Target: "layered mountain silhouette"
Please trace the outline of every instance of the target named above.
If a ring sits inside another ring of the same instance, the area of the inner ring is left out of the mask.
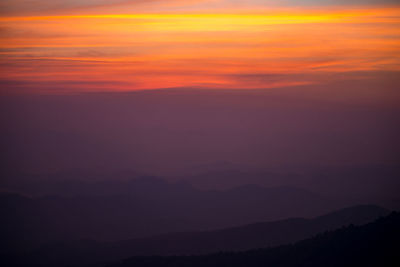
[[[187,184],[179,183],[168,183],[161,179],[147,177],[140,179],[116,183],[111,182],[96,186],[88,187],[86,191],[78,191],[76,195],[72,194],[61,196],[54,196],[30,197],[17,194],[0,194],[0,208],[3,215],[3,227],[1,231],[4,237],[2,243],[9,241],[13,243],[4,245],[7,249],[24,246],[31,247],[50,242],[84,239],[93,239],[103,241],[113,241],[131,238],[137,238],[164,233],[182,231],[207,230],[230,227],[261,221],[269,221],[292,217],[312,217],[342,206],[332,199],[295,187],[277,187],[269,188],[253,185],[243,186],[224,191],[204,191],[196,189]],[[78,189],[83,190],[83,186]]]
[[[295,218],[271,222],[263,222],[237,227],[211,231],[174,233],[146,238],[141,238],[115,242],[99,242],[87,240],[49,244],[38,249],[24,253],[7,253],[10,262],[17,262],[24,259],[21,263],[27,263],[46,266],[79,266],[87,264],[101,264],[107,262],[120,260],[131,256],[158,255],[196,255],[224,251],[242,251],[250,249],[263,248],[292,243],[312,236],[318,233],[353,224],[359,225],[367,223],[389,213],[385,209],[375,206],[358,206],[340,210],[311,219]]]
[[[252,267],[265,266],[293,267],[304,266],[310,267],[331,266],[361,266],[365,267],[388,266],[400,266],[400,260],[398,254],[400,235],[400,213],[393,212],[385,218],[381,218],[374,222],[361,226],[355,226],[353,225],[330,232],[326,232],[318,235],[313,238],[304,240],[297,243],[268,249],[262,249],[233,253],[221,253],[208,255],[192,256],[178,256],[164,257],[160,256],[142,257],[134,257],[115,264],[108,265],[108,267],[161,267],[165,266],[184,267],[212,267],[229,266],[233,267],[240,266]]]
[[[346,198],[349,202],[370,203],[375,203],[396,210],[400,208],[400,202],[398,196],[399,183],[398,178],[400,174],[398,167],[378,166],[348,167],[311,167],[305,171],[301,172],[296,171],[278,172],[263,170],[250,170],[243,168],[241,169],[234,166],[228,166],[232,169],[225,169],[223,164],[222,167],[214,166],[215,170],[199,173],[190,177],[181,178],[191,181],[189,182],[198,188],[207,189],[222,189],[233,188],[245,184],[255,184],[267,187],[274,187],[284,184],[302,188],[325,195]]]

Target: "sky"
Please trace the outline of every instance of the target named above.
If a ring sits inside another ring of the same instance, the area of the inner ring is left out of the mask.
[[[398,189],[400,144],[398,138],[400,131],[400,1],[349,0],[325,1],[307,0],[249,1],[219,0],[79,0],[1,0],[0,5],[0,124],[3,128],[0,132],[0,169],[10,177],[24,177],[19,174],[82,173],[117,173],[125,170],[164,177],[180,177],[217,170],[266,171],[288,174],[288,181],[297,175],[308,178],[311,172],[321,181],[321,186],[333,191],[343,187],[343,180],[353,181],[349,193],[365,179],[373,192],[375,188],[385,192],[387,188]],[[328,183],[323,186],[325,170],[350,170],[347,176],[332,174],[335,187]],[[396,175],[380,175],[391,172],[394,168]]]
[[[173,0],[162,1],[152,0],[111,0],[61,1],[39,0],[3,0],[0,4],[0,94],[56,94],[113,91],[128,91],[168,88],[241,89],[259,89],[319,85],[323,86],[333,81],[382,79],[389,76],[393,78],[400,69],[400,3],[396,1],[353,0],[347,1],[286,0],[276,1],[193,0],[189,1]]]

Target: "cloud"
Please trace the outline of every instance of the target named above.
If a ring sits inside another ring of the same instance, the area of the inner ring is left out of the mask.
[[[380,5],[395,4],[399,4],[399,0],[285,0],[286,3],[296,5],[311,5],[318,6],[333,5],[331,6],[338,5],[356,5],[360,6],[369,5]]]
[[[162,1],[160,0],[2,0],[0,3],[0,14],[8,16],[14,15],[47,14],[68,12],[83,9],[115,6],[122,5],[129,5],[133,6],[148,5],[160,3],[171,2],[178,2],[183,3],[183,1],[171,0]]]
[[[0,3],[0,15],[4,16],[43,15],[61,14],[66,13],[81,12],[88,9],[99,9],[103,12],[114,12],[116,7],[119,12],[150,11],[148,12],[174,11],[213,10],[254,9],[276,7],[305,6],[353,6],[386,5],[399,5],[399,0],[280,0],[276,1],[270,0],[250,0],[246,1],[230,0],[134,0],[2,0]]]
[[[58,11],[67,9],[84,8],[90,7],[107,5],[114,4],[120,4],[126,2],[144,2],[140,0],[136,1],[118,0],[88,0],[84,1],[70,0],[10,0],[2,0],[0,3],[0,13],[8,15],[38,13],[44,13]]]
[[[377,5],[392,4],[399,4],[399,0],[280,0],[276,1],[270,0],[251,0],[247,1],[227,0],[220,1],[226,4],[247,5],[269,6],[268,5],[276,4],[285,6],[289,5],[300,6],[310,6],[310,5],[314,6],[337,5],[361,5],[359,6],[368,5],[372,5],[379,4]]]
[[[257,11],[266,9],[284,7],[284,8],[291,7],[318,7],[341,6],[357,6],[359,7],[379,5],[381,6],[390,5],[400,5],[400,0],[249,0],[245,1],[239,0],[211,0],[209,1],[192,1],[191,10],[235,10],[239,9],[246,10],[257,10]]]

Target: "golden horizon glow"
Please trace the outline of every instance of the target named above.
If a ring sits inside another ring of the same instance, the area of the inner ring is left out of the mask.
[[[394,8],[375,8],[353,9],[345,10],[341,9],[335,10],[310,10],[298,9],[294,10],[282,9],[284,10],[275,9],[267,11],[225,12],[210,12],[200,13],[196,12],[182,13],[177,12],[173,13],[145,13],[97,14],[81,14],[59,15],[29,16],[4,16],[0,17],[0,21],[15,21],[38,20],[78,19],[185,19],[194,18],[205,19],[210,18],[214,19],[241,18],[247,20],[252,24],[259,22],[263,18],[265,22],[269,20],[273,23],[278,22],[288,23],[299,22],[314,22],[332,20],[354,19],[361,17],[376,17],[385,21],[389,19],[394,19],[397,23],[400,19],[400,7]],[[382,17],[382,15],[389,16],[396,16],[394,17]]]
[[[212,14],[187,13],[78,15],[12,17],[0,17],[0,26],[3,30],[0,36],[0,56],[2,64],[0,79],[12,84],[19,83],[36,90],[65,87],[65,90],[136,90],[175,87],[250,88],[266,88],[320,83],[324,74],[364,71],[400,71],[400,8],[370,8],[372,9],[328,10],[272,11],[268,13]]]

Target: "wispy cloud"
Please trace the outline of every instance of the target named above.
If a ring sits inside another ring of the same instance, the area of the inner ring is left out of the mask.
[[[331,74],[366,71],[400,71],[399,42],[400,8],[363,7],[344,9],[318,9],[274,10],[264,13],[200,13],[196,12],[172,13],[118,13],[59,15],[35,15],[0,18],[0,55],[1,63],[0,81],[17,81],[11,88],[21,88],[33,84],[56,90],[68,88],[79,91],[83,85],[97,90],[136,90],[175,87],[253,88],[279,87],[293,85],[323,83]],[[68,8],[79,7],[81,3],[71,1]],[[106,1],[93,1],[99,6]],[[112,1],[115,5],[123,1]]]
[[[38,15],[71,14],[80,14],[89,12],[94,13],[116,13],[157,12],[189,12],[196,11],[200,12],[205,11],[210,12],[237,11],[235,12],[254,10],[252,11],[269,10],[272,8],[283,7],[287,8],[294,7],[304,7],[351,6],[362,7],[374,5],[378,5],[382,6],[389,5],[399,5],[399,0],[299,0],[280,0],[276,1],[270,0],[250,0],[246,1],[228,0],[129,0],[35,0],[2,0],[0,3],[0,15],[7,16]]]
[[[70,13],[78,13],[92,9],[102,9],[103,13],[109,8],[118,7],[122,6],[124,8],[120,11],[126,10],[127,5],[130,9],[130,12],[135,12],[135,9],[144,8],[148,8],[150,9],[154,6],[158,6],[163,7],[172,5],[176,6],[184,6],[191,3],[203,2],[207,2],[207,0],[194,0],[190,1],[176,0],[2,0],[0,3],[0,14],[5,16],[22,15],[42,15]]]

